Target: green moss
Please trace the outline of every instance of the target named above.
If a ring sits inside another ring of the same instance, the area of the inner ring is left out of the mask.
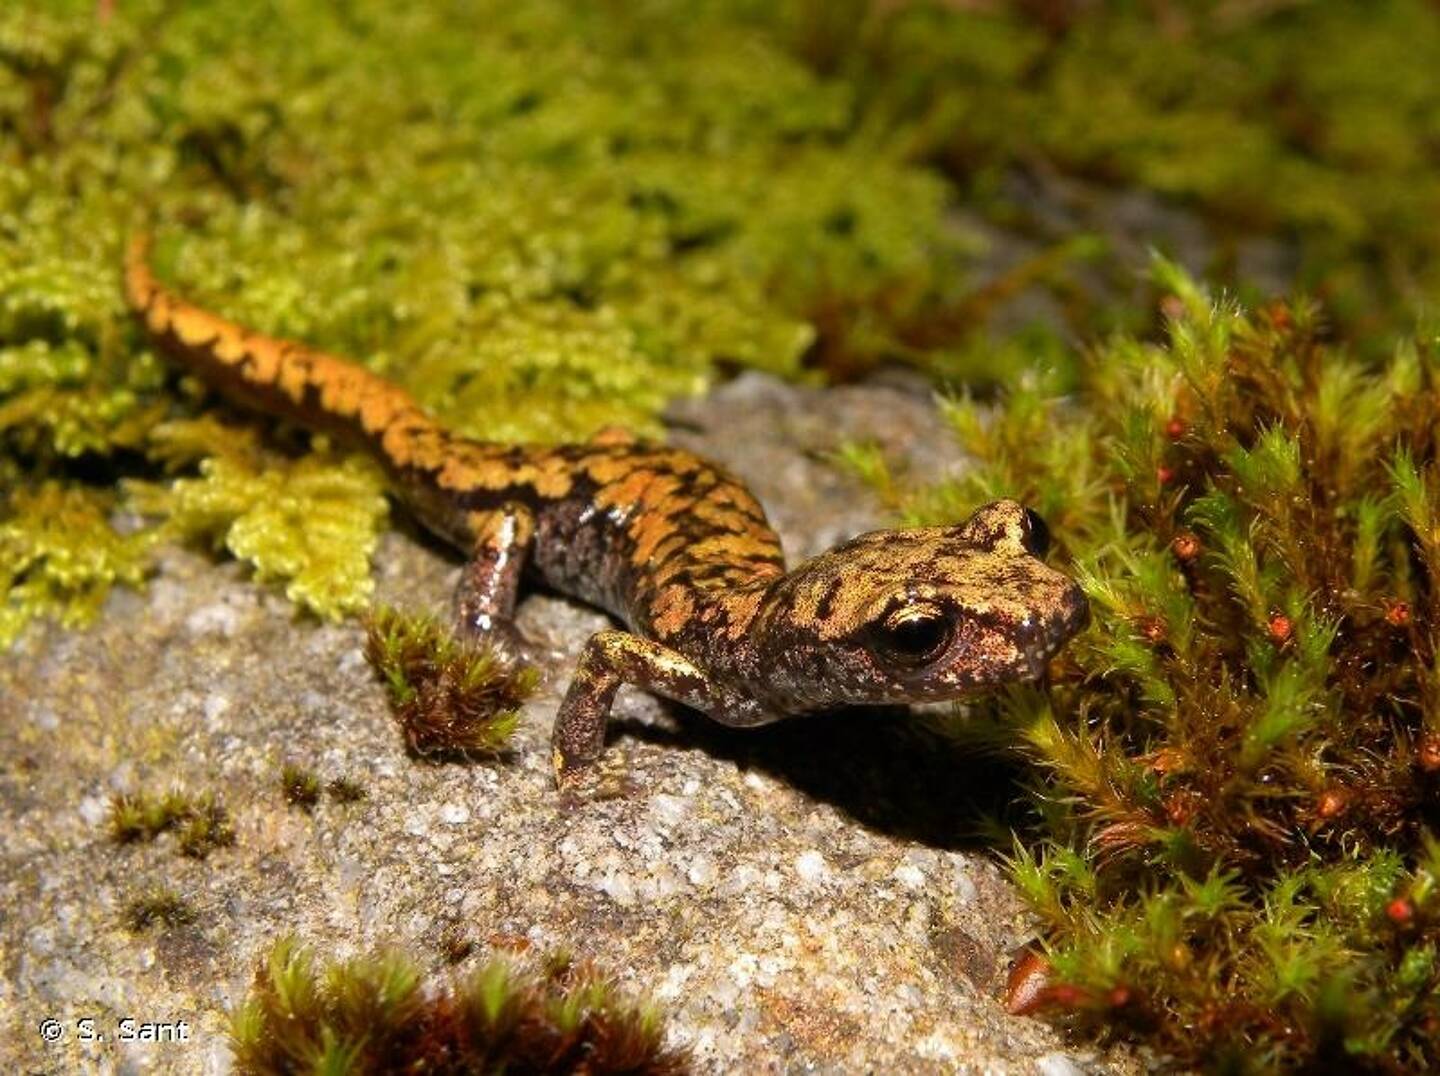
[[[227,809],[209,792],[192,795],[180,789],[173,789],[158,797],[145,792],[117,794],[111,798],[105,827],[111,839],[120,844],[153,841],[164,833],[174,831],[177,836],[176,848],[190,858],[205,859],[214,849],[234,845],[235,835]]]
[[[309,770],[294,764],[287,764],[282,767],[280,783],[286,802],[307,812],[312,810],[319,801],[322,787],[319,777]]]
[[[518,723],[520,707],[540,683],[535,668],[507,664],[486,648],[461,642],[431,617],[407,615],[391,608],[377,608],[368,618],[365,656],[387,689],[391,707],[412,754],[436,760],[499,755],[504,750]]]
[[[369,562],[387,514],[383,476],[372,462],[361,457],[319,453],[294,459],[228,448],[200,460],[198,477],[178,479],[167,486],[131,482],[131,504],[144,513],[164,517],[163,534],[205,540],[252,564],[258,580],[284,583],[286,595],[297,604],[329,618],[364,608],[373,588]],[[172,462],[192,430],[171,425],[156,428],[154,452]]]
[[[0,648],[8,647],[33,617],[52,617],[68,627],[83,624],[93,618],[114,582],[138,585],[148,572],[153,535],[144,532],[120,533],[108,521],[115,499],[102,491],[47,482],[35,487],[18,487],[0,495],[0,591],[5,597],[0,606]]]
[[[227,810],[206,793],[201,799],[194,811],[183,823],[178,833],[178,846],[183,855],[196,859],[206,859],[215,849],[232,846],[235,842],[235,833]]]
[[[1035,343],[973,334],[995,303],[1027,282],[1051,283],[1081,334],[1136,311],[1088,309],[1070,270],[1101,250],[1086,236],[1064,241],[974,294],[965,278],[974,243],[950,211],[958,197],[1023,231],[1029,208],[1004,193],[1001,177],[1014,168],[1046,167],[1154,191],[1202,207],[1219,239],[1216,272],[1235,277],[1238,243],[1255,232],[1285,234],[1301,251],[1301,283],[1326,295],[1343,328],[1371,350],[1438,286],[1432,222],[1440,197],[1433,138],[1440,29],[1424,0],[1296,5],[987,5],[656,0],[614,11],[552,0],[423,5],[270,0],[261,4],[126,2],[104,19],[89,0],[59,0],[0,12],[0,128],[7,132],[0,186],[0,481],[93,492],[122,474],[155,480],[166,460],[153,435],[160,422],[213,415],[214,401],[174,382],[125,315],[116,277],[122,236],[146,220],[159,230],[161,273],[178,288],[253,325],[356,357],[404,384],[462,431],[491,438],[573,439],[607,423],[649,428],[666,399],[702,389],[719,370],[740,363],[798,376],[804,359],[839,377],[884,361],[913,362],[943,378],[1006,379]],[[359,608],[368,594],[365,562],[380,524],[374,482],[355,463],[266,458],[242,468],[212,444],[156,512],[244,557],[306,607],[329,617]],[[0,639],[37,614],[72,618],[70,598],[23,595]],[[98,573],[77,609],[134,574]],[[294,512],[266,510],[283,484]],[[1049,361],[1069,367],[1070,353],[1048,341]]]
[[[123,914],[123,920],[127,928],[135,933],[140,933],[158,924],[167,927],[183,926],[195,922],[197,914],[190,902],[171,890],[159,886],[136,895],[127,900]]]
[[[355,804],[367,798],[368,792],[362,784],[348,777],[336,777],[326,782],[316,773],[300,765],[288,763],[282,766],[279,778],[280,789],[287,803],[308,813],[314,810],[324,794],[328,794],[331,800],[339,804]]]
[[[251,994],[231,1015],[230,1032],[237,1070],[251,1076],[310,1071],[368,1074],[417,1069],[439,1072],[568,1072],[657,1074],[682,1073],[689,1068],[685,1055],[664,1046],[657,1011],[622,998],[592,968],[563,960],[538,972],[522,971],[503,959],[493,959],[469,976],[425,987],[419,968],[402,953],[391,951],[317,968],[312,954],[289,938],[277,943],[260,967]]]
[[[1007,225],[1025,224],[1034,207],[1007,191],[1005,176],[1015,170],[1058,171],[1107,184],[1156,192],[1202,210],[1218,243],[1214,271],[1245,283],[1236,260],[1239,241],[1256,234],[1284,235],[1299,250],[1301,286],[1326,296],[1330,313],[1361,345],[1384,357],[1383,334],[1410,331],[1414,307],[1440,289],[1433,220],[1440,205],[1440,152],[1435,141],[1440,90],[1430,73],[1440,65],[1440,21],[1426,1],[1218,4],[1197,0],[1151,3],[953,3],[790,0],[782,4],[738,4],[816,68],[846,80],[868,131],[946,169],[974,201]]]
[[[130,843],[150,840],[173,827],[193,813],[193,807],[189,798],[182,790],[174,789],[157,798],[143,792],[114,794],[110,801],[106,827],[112,839],[118,843]]]
[[[1440,759],[1437,581],[1440,577],[1440,336],[1425,336],[1373,369],[1321,341],[1313,307],[1275,305],[1255,315],[1212,299],[1173,267],[1160,263],[1156,281],[1168,294],[1168,342],[1155,346],[1118,338],[1087,354],[1079,397],[1062,398],[1041,374],[1020,381],[997,409],[960,399],[947,412],[977,466],[954,481],[906,497],[869,452],[853,459],[916,522],[952,521],[991,496],[1018,496],[1046,515],[1091,603],[1095,622],[1056,661],[1049,686],[1016,688],[956,728],[988,745],[1007,742],[1035,763],[1034,824],[1011,862],[1013,876],[1043,924],[1048,972],[1043,990],[1020,973],[1010,1002],[1097,1030],[1117,1027],[1193,1064],[1246,1071],[1343,1062],[1364,1071],[1428,1071],[1440,1064],[1438,845],[1431,833]]]
[[[352,778],[342,777],[337,777],[330,780],[325,787],[327,792],[334,801],[344,804],[352,804],[360,802],[368,797],[368,792],[362,784]]]

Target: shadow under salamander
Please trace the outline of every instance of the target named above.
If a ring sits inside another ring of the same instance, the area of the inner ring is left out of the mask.
[[[677,706],[666,706],[679,727],[674,729],[625,719],[612,720],[611,734],[680,749],[697,749],[746,769],[763,772],[847,813],[856,820],[880,832],[940,849],[994,847],[982,831],[983,815],[1004,814],[1019,796],[1018,782],[1026,772],[1018,760],[968,746],[930,726],[924,719],[902,708],[853,709],[793,718],[755,729],[730,729]]]

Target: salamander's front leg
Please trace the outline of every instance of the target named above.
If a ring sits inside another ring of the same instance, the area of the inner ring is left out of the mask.
[[[501,509],[472,515],[471,522],[474,541],[471,561],[464,568],[454,596],[454,613],[458,631],[462,636],[487,643],[504,661],[518,662],[526,642],[512,624],[520,580],[534,535],[535,522],[533,513],[523,505],[507,504]]]
[[[709,714],[713,718],[726,724],[745,725],[764,723],[769,717],[758,703],[717,684],[683,654],[657,643],[620,630],[603,630],[589,638],[558,713],[552,736],[553,761],[558,786],[564,791],[585,791],[585,786],[594,782],[597,762],[603,752],[606,723],[619,685],[626,682]]]

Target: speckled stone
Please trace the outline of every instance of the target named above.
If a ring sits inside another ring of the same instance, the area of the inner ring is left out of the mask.
[[[404,945],[438,972],[447,930],[482,943],[461,967],[483,958],[487,943],[567,946],[613,970],[622,987],[652,993],[670,1014],[669,1035],[692,1049],[700,1072],[1129,1072],[1130,1062],[1069,1049],[1050,1027],[1006,1015],[996,997],[1008,954],[1029,936],[1023,909],[989,858],[960,849],[973,817],[958,791],[983,780],[990,762],[975,762],[904,715],[854,714],[743,732],[721,729],[628,689],[621,693],[611,750],[626,755],[635,791],[625,798],[563,810],[551,785],[546,738],[571,662],[602,616],[551,595],[525,598],[520,626],[549,652],[543,689],[526,709],[511,757],[499,764],[431,765],[409,759],[361,655],[361,628],[308,621],[233,564],[174,548],[145,593],[117,592],[94,628],[73,634],[36,626],[0,666],[0,1072],[226,1073],[225,1010],[243,996],[259,955],[290,931],[328,955],[345,956],[388,941]],[[872,500],[823,461],[845,438],[876,438],[926,476],[957,464],[926,394],[904,384],[824,391],[794,388],[751,375],[676,410],[677,440],[720,458],[754,484],[796,556],[882,521]],[[102,831],[112,792],[175,785],[216,792],[233,814],[238,840],[201,863],[178,856],[171,836],[150,845],[114,847]],[[432,542],[403,529],[386,537],[376,563],[382,598],[443,610],[459,562]],[[346,806],[325,798],[311,814],[286,805],[278,777],[285,762],[363,783],[369,798]],[[162,882],[185,896],[199,914],[194,924],[133,935],[120,921],[129,895]],[[188,1042],[122,1045],[114,1041],[121,1018],[188,1023]],[[92,1018],[105,1043],[77,1042],[79,1019]],[[63,1042],[41,1042],[44,1018],[61,1020]]]

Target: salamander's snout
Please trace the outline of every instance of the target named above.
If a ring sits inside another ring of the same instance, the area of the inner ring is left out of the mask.
[[[1090,619],[1089,603],[1080,585],[1056,572],[1054,600],[1040,603],[1036,611],[1015,620],[1010,630],[1011,640],[1021,664],[1028,668],[1029,675],[1020,679],[1037,679],[1043,674],[1049,662],[1068,641],[1087,627]]]
[[[1080,586],[1075,584],[1075,602],[1066,624],[1068,631],[1067,638],[1079,633],[1089,626],[1091,615],[1090,606],[1088,600]]]

